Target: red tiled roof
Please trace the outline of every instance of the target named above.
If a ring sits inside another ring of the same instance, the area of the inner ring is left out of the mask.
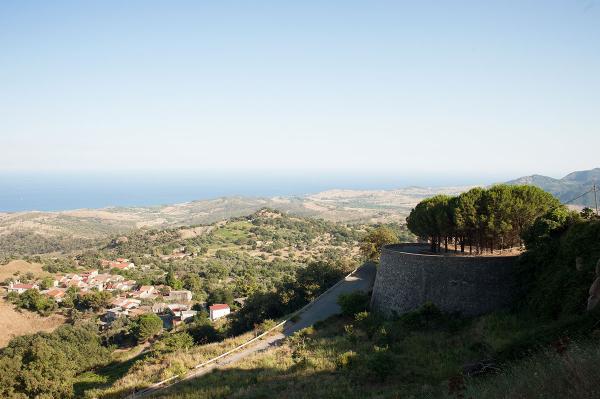
[[[49,290],[47,293],[48,296],[53,297],[61,297],[65,296],[65,292],[61,290],[53,289],[54,290]]]
[[[13,288],[20,289],[32,289],[36,286],[32,284],[24,284],[20,283],[19,284],[15,284],[11,287]]]
[[[229,309],[229,305],[225,304],[215,304],[211,306],[208,308],[211,310],[220,310]]]

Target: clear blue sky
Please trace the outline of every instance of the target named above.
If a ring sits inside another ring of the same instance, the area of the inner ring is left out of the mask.
[[[236,1],[4,1],[0,5],[0,171],[36,170],[183,170],[340,172],[490,175],[512,177],[534,173],[558,176],[574,170],[600,166],[600,4],[594,1]]]

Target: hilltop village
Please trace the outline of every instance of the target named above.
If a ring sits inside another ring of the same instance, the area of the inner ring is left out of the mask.
[[[38,300],[36,306],[47,309],[58,308],[66,299],[69,303],[90,304],[88,309],[99,308],[100,303],[94,303],[93,299],[98,298],[102,305],[108,306],[108,309],[101,309],[99,324],[105,326],[122,317],[135,318],[148,313],[160,315],[167,327],[175,326],[196,316],[200,310],[209,310],[209,318],[213,321],[230,313],[230,307],[226,304],[212,304],[208,307],[206,302],[192,302],[193,295],[190,290],[176,290],[166,285],[143,285],[114,272],[122,270],[134,270],[137,266],[124,257],[114,260],[100,260],[101,269],[93,269],[77,273],[57,274],[52,277],[23,283],[18,280],[9,282],[5,288],[8,293],[7,299],[17,301],[22,297],[35,297],[39,294],[46,298],[46,302]],[[241,304],[245,298],[236,298],[235,302]]]

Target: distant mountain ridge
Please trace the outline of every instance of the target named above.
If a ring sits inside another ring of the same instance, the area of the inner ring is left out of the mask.
[[[536,186],[551,193],[563,202],[567,202],[592,189],[593,184],[599,185],[600,181],[600,168],[573,172],[559,179],[541,175],[534,175],[526,176],[507,182],[507,184],[519,185],[523,184]],[[587,194],[580,198],[570,203],[575,205],[594,207],[595,204],[593,192]]]

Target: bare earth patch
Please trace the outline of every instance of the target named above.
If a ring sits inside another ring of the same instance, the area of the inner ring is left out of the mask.
[[[21,312],[14,309],[13,304],[7,303],[4,299],[0,299],[0,324],[2,327],[0,330],[0,348],[5,347],[13,337],[29,334],[33,334],[42,331],[50,332],[59,326],[65,323],[65,317],[61,315],[56,314],[46,317],[39,316],[38,314],[26,311]]]
[[[49,276],[50,274],[42,270],[42,265],[38,263],[31,263],[21,260],[16,260],[4,265],[0,265],[0,282],[8,278],[14,277],[14,273],[19,272],[22,276],[29,272],[33,273],[35,277],[42,277]]]

